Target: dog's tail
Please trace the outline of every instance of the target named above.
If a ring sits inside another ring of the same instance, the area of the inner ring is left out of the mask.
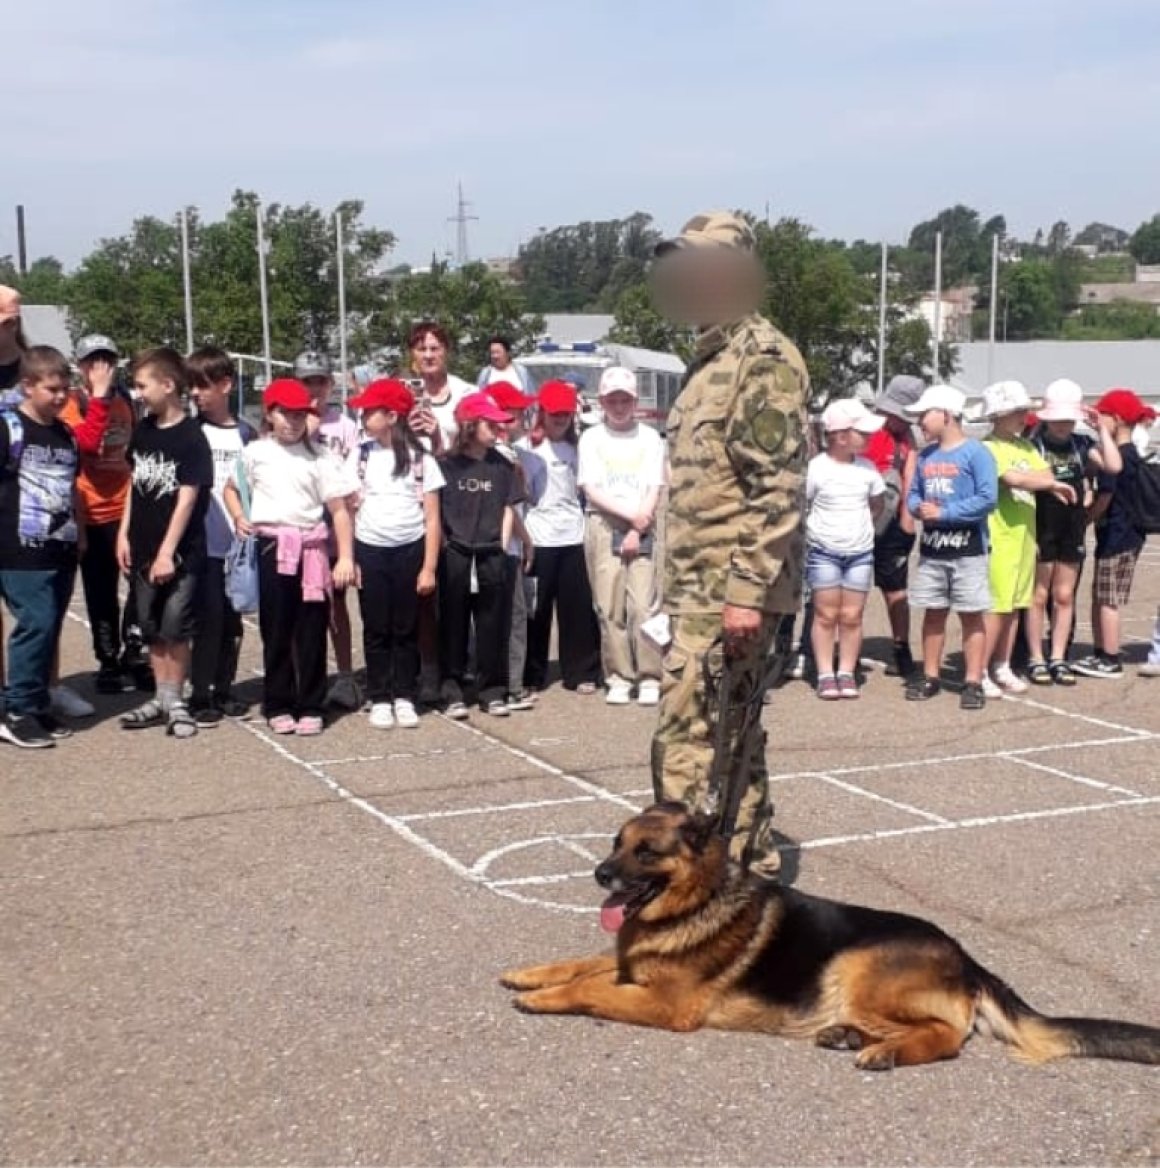
[[[1052,1018],[1038,1013],[1000,979],[981,967],[976,967],[976,1028],[1010,1045],[1016,1058],[1035,1065],[1063,1057],[1102,1058],[1160,1066],[1160,1029],[1123,1021],[1086,1018]]]

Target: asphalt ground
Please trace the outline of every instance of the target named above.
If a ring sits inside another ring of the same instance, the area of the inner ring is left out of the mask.
[[[187,742],[119,730],[115,716],[135,699],[102,699],[98,715],[54,751],[0,750],[0,1159],[7,1164],[1152,1164],[1160,1161],[1160,1073],[1153,1067],[1073,1061],[1028,1069],[991,1039],[974,1038],[957,1061],[885,1074],[857,1072],[850,1056],[776,1038],[707,1032],[681,1036],[584,1019],[521,1016],[495,978],[507,967],[602,949],[592,869],[621,821],[650,800],[647,758],[653,711],[568,694],[555,687],[534,712],[458,725],[432,715],[415,731],[374,732],[359,714],[342,718],[317,740],[275,738],[259,721],[226,724]],[[765,713],[786,876],[804,890],[931,917],[1044,1012],[1117,1016],[1160,1025],[1160,768],[1160,681],[1127,677],[1038,691],[964,714],[951,693],[924,704],[905,703],[897,680],[873,671],[859,703],[823,704],[800,682],[782,687]],[[1160,593],[1160,548],[1146,551],[1125,625],[1130,661],[1141,661]],[[79,594],[64,636],[64,677],[91,696],[90,657]],[[243,662],[255,698],[258,638],[249,632]],[[882,632],[882,605],[873,597],[867,626]]]

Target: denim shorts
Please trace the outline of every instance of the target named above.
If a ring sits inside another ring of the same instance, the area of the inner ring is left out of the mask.
[[[816,545],[810,545],[807,550],[806,567],[806,580],[812,592],[840,588],[848,591],[870,593],[873,584],[874,564],[873,548],[853,553],[835,552]]]
[[[992,606],[987,555],[977,555],[950,559],[920,557],[910,582],[909,604],[916,609],[952,609],[957,612],[987,612]]]

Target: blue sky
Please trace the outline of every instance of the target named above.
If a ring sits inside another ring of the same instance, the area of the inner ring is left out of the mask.
[[[911,224],[958,200],[1007,220],[1020,235],[1064,217],[1076,228],[1095,218],[1130,228],[1160,210],[1160,2],[1149,0],[720,0],[712,4],[672,0],[502,0],[404,5],[388,0],[10,0],[3,15],[7,108],[1,157],[0,254],[15,252],[14,203],[26,204],[31,252],[75,262],[101,237],[119,234],[140,214],[170,215],[186,203],[216,217],[236,187],[257,190],[266,200],[331,206],[343,197],[363,198],[368,221],[398,234],[397,258],[418,263],[454,245],[455,184],[461,180],[479,220],[469,225],[473,256],[504,255],[543,226],[650,211],[667,231],[698,209],[723,206],[799,216],[827,236],[902,240]]]

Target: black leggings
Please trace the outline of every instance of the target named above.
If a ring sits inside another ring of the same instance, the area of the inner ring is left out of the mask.
[[[449,545],[443,549],[439,567],[439,625],[443,698],[448,702],[462,702],[464,678],[467,672],[469,634],[472,620],[475,626],[475,670],[480,706],[485,709],[490,702],[503,700],[508,689],[507,680],[508,645],[504,633],[510,626],[511,594],[507,572],[507,558],[502,549],[471,552]],[[474,562],[479,591],[471,592],[471,571]]]

